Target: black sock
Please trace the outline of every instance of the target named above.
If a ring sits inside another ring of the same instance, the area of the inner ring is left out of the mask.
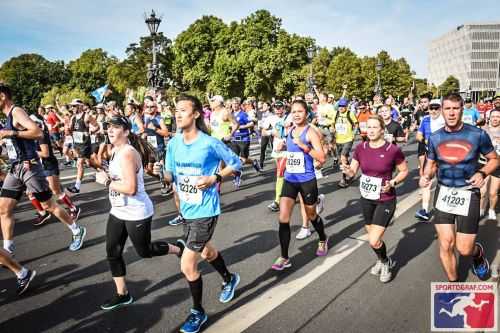
[[[201,304],[202,301],[203,285],[201,274],[198,279],[194,281],[188,281],[193,301],[193,309],[204,313],[205,312]]]
[[[475,265],[479,265],[480,264],[483,262],[483,254],[480,248],[476,243],[474,246],[474,248],[472,254],[472,258]]]
[[[314,220],[311,220],[311,223],[318,234],[320,242],[321,241],[326,241],[326,235],[324,231],[324,225],[322,219],[318,214]]]
[[[216,258],[213,260],[209,262],[214,268],[221,276],[223,279],[225,283],[227,283],[231,281],[231,275],[227,268],[227,267],[220,253],[218,253]]]
[[[454,280],[449,280],[450,283],[454,283],[459,282],[459,279],[457,278]]]
[[[376,254],[379,260],[380,260],[384,263],[385,263],[389,260],[388,259],[386,252],[386,247],[384,242],[382,242],[382,246],[379,248],[378,249],[372,248],[373,250]]]
[[[281,223],[280,221],[279,226],[279,237],[281,249],[281,257],[285,259],[288,259],[288,252],[291,235],[291,232],[289,223]]]

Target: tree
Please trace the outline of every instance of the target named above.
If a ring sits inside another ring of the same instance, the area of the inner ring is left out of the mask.
[[[456,77],[452,76],[448,76],[446,80],[440,85],[439,86],[439,92],[441,96],[444,96],[450,93],[459,92],[459,81]]]
[[[86,103],[93,104],[93,98],[85,91],[78,87],[72,88],[68,85],[61,86],[54,86],[48,91],[43,94],[41,101],[41,105],[45,105],[49,104],[56,105],[56,99],[60,105],[68,104],[74,99],[79,99]]]
[[[346,49],[337,54],[333,59],[330,64],[327,71],[327,81],[326,83],[328,91],[333,93],[337,96],[342,95],[344,86],[346,86],[346,91],[348,96],[362,96],[362,88],[364,80],[364,76],[361,70],[362,65],[361,61],[351,49]]]
[[[35,111],[38,106],[43,93],[50,89],[54,85],[67,83],[70,77],[70,73],[66,69],[62,61],[58,61],[52,62],[37,54],[22,54],[22,55],[12,58],[5,62],[0,68],[0,79],[10,86],[13,92],[13,98],[15,103],[23,107],[30,112]]]
[[[68,63],[68,68],[72,76],[69,85],[73,88],[79,88],[86,92],[90,92],[102,86],[107,83],[107,71],[110,66],[117,63],[118,59],[116,57],[110,56],[106,52],[99,48],[100,49],[90,49],[83,52],[80,57]]]

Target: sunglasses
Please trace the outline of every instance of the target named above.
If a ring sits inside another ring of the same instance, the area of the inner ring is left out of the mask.
[[[441,108],[438,106],[433,106],[428,109],[432,110],[438,110]]]

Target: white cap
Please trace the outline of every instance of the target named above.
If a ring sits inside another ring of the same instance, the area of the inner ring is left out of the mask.
[[[437,105],[441,106],[441,100],[439,99],[432,99],[429,104],[430,105]]]
[[[74,99],[71,101],[72,102],[68,104],[72,105],[81,105],[84,103],[79,99]]]
[[[47,104],[47,106],[46,104],[44,108],[47,109],[54,108],[53,105],[49,104]]]
[[[211,97],[210,100],[212,102],[224,103],[224,98],[220,95],[215,95]]]

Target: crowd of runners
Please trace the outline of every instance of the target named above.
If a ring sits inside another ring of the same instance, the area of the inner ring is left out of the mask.
[[[497,155],[500,151],[500,95],[495,96],[491,104],[475,104],[455,93],[435,99],[422,95],[418,100],[408,97],[400,101],[390,96],[384,99],[377,95],[370,101],[335,96],[318,91],[286,100],[259,101],[255,99],[225,98],[219,95],[207,96],[207,106],[194,96],[182,95],[172,102],[154,96],[145,96],[142,104],[130,99],[122,105],[112,101],[92,107],[77,98],[67,105],[44,105],[31,115],[13,102],[10,87],[0,84],[0,108],[5,116],[0,133],[4,160],[1,174],[0,215],[3,246],[0,250],[0,263],[17,275],[17,294],[25,293],[37,273],[15,261],[14,232],[14,208],[25,193],[35,208],[34,226],[41,227],[52,215],[68,227],[69,251],[78,251],[85,245],[86,228],[78,222],[81,209],[73,204],[71,198],[86,190],[82,184],[86,168],[96,169],[95,181],[109,189],[110,210],[106,228],[106,256],[116,290],[100,307],[108,311],[134,302],[125,282],[126,266],[122,255],[126,239],[130,239],[138,255],[144,258],[173,254],[180,258],[180,269],[187,280],[194,304],[181,328],[181,332],[198,332],[208,318],[202,304],[203,282],[198,263],[203,258],[221,275],[222,283],[219,301],[226,304],[233,299],[241,276],[229,270],[212,240],[221,211],[220,203],[221,183],[231,179],[236,190],[241,186],[243,165],[252,165],[257,175],[266,169],[276,169],[275,198],[266,208],[277,214],[280,255],[269,267],[280,272],[293,265],[288,253],[291,237],[290,225],[293,207],[300,205],[302,227],[295,237],[302,240],[317,232],[318,241],[315,256],[326,257],[330,246],[321,215],[325,204],[325,193],[319,194],[318,183],[327,167],[341,172],[340,189],[359,183],[359,200],[369,243],[376,257],[371,273],[384,283],[391,281],[394,263],[387,254],[384,234],[396,211],[398,186],[406,180],[410,169],[419,169],[419,184],[422,203],[414,216],[423,223],[434,223],[438,238],[440,259],[448,281],[458,282],[456,253],[472,257],[472,271],[481,281],[489,278],[489,264],[477,236],[479,223],[483,217],[496,220],[495,212],[500,184]],[[173,243],[151,240],[151,228],[154,206],[145,189],[143,177],[155,177],[166,200],[174,199],[178,214],[168,225],[184,225],[184,237]],[[400,147],[417,140],[419,165],[410,165]],[[60,167],[76,171],[74,184],[63,190],[59,179]],[[259,142],[261,155],[253,160],[249,147]]]

